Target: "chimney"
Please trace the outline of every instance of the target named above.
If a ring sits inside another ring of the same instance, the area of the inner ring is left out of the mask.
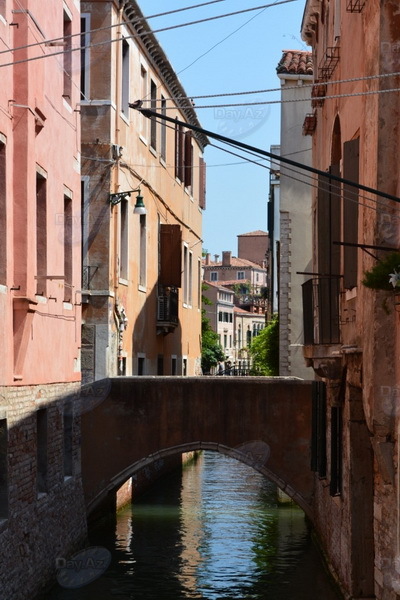
[[[214,258],[215,263],[217,263],[219,258],[219,256],[220,255],[216,254],[215,253]]]
[[[210,265],[210,253],[206,253],[205,261],[205,265]]]
[[[231,266],[231,262],[232,252],[230,251],[223,251],[222,256],[222,265],[225,266]]]

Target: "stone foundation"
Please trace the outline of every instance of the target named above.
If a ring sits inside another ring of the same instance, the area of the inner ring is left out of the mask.
[[[87,534],[86,519],[80,468],[80,417],[77,410],[80,383],[31,386],[0,387],[0,414],[3,442],[0,449],[0,456],[4,469],[1,480],[0,561],[1,598],[17,600],[31,600],[55,574],[56,559],[67,557],[84,543]],[[67,436],[64,429],[67,423],[68,429]]]

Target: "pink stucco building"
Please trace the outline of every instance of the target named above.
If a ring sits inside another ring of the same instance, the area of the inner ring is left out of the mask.
[[[1,84],[0,89],[0,442],[0,571],[2,597],[16,600],[33,596],[40,586],[42,577],[52,571],[56,557],[68,553],[85,534],[85,524],[82,520],[82,500],[77,449],[79,426],[75,400],[80,384],[80,196],[79,53],[68,51],[76,45],[80,28],[79,3],[75,0],[53,0],[47,3],[28,0],[1,0],[0,5]]]

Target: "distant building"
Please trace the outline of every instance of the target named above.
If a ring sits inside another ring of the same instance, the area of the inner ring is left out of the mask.
[[[211,301],[211,304],[204,304],[203,308],[213,330],[218,334],[220,343],[226,356],[226,360],[234,361],[234,292],[223,286],[209,281],[203,291],[203,295]]]
[[[303,354],[303,335],[302,284],[307,280],[312,269],[312,190],[308,174],[290,167],[281,162],[279,176],[279,206],[275,206],[275,220],[279,209],[279,256],[277,264],[279,320],[279,374],[283,376],[295,376],[307,379],[313,378],[312,370],[306,365]],[[281,83],[281,95],[282,99],[281,114],[280,156],[292,158],[305,165],[311,165],[311,139],[304,130],[305,117],[311,112],[311,89],[310,84],[313,80],[313,64],[311,52],[292,50],[285,50],[277,67],[277,73]],[[275,189],[274,179],[275,173],[271,175],[271,186]]]
[[[208,253],[203,261],[203,274],[204,280],[214,283],[220,282],[237,292],[235,301],[238,306],[246,307],[249,311],[265,314],[267,305],[266,296],[267,273],[265,267],[246,259],[233,257],[231,251],[224,251],[222,255],[222,261],[212,261]]]
[[[240,258],[249,260],[265,268],[267,255],[269,247],[269,240],[268,233],[260,230],[238,235],[238,257]]]

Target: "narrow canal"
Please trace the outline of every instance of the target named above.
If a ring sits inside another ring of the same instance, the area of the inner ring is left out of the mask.
[[[277,506],[275,486],[249,467],[234,460],[212,452],[204,452],[197,461],[184,468],[183,473],[170,476],[156,483],[154,487],[133,504],[118,513],[117,521],[111,520],[90,532],[90,545],[106,547],[112,554],[111,564],[101,577],[85,586],[74,589],[65,589],[58,584],[43,598],[51,600],[180,600],[193,598],[209,600],[338,600],[318,553],[312,544],[303,511],[293,505]]]

